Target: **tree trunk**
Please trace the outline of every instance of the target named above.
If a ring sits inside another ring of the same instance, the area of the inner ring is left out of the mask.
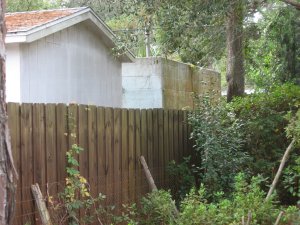
[[[5,36],[6,32],[5,27],[5,0],[0,0],[0,225],[4,225],[11,224],[15,203],[14,195],[15,191],[14,178],[14,168],[10,143],[10,139],[8,127],[8,122],[7,118],[5,94],[5,82],[6,78],[5,71]]]
[[[230,11],[228,15],[227,22],[226,32],[227,40],[226,39],[227,45],[227,65],[226,78],[228,87],[227,92],[227,101],[230,102],[234,96],[240,96],[244,94],[245,84],[244,56],[243,45],[243,10],[240,3],[235,3]]]

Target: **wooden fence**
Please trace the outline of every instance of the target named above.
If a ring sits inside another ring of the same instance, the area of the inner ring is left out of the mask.
[[[44,195],[48,192],[50,196],[55,196],[63,190],[66,174],[66,152],[74,141],[69,134],[68,114],[73,116],[76,129],[76,143],[85,149],[79,156],[81,174],[88,179],[92,195],[106,194],[106,204],[115,205],[136,201],[143,195],[148,192],[148,186],[139,161],[139,156],[144,155],[158,187],[163,188],[168,188],[171,182],[165,171],[166,166],[170,160],[180,161],[184,155],[190,155],[191,145],[189,138],[189,127],[186,122],[187,115],[186,111],[155,109],[144,110],[126,109],[116,109],[82,105],[46,104],[21,104],[9,103],[7,107],[9,118],[9,122],[14,160],[19,174],[18,184],[16,194],[16,211],[14,224],[37,224],[38,217],[30,188],[32,184],[38,183]]]

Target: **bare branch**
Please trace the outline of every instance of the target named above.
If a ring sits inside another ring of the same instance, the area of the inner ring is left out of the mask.
[[[290,154],[294,146],[295,140],[294,138],[286,150],[284,154],[279,167],[275,177],[270,187],[269,191],[265,200],[266,201],[268,201],[270,198],[278,182],[280,176],[282,172],[286,162],[287,161]]]

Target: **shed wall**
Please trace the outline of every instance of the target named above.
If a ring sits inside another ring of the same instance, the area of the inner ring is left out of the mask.
[[[70,103],[75,102],[81,104],[92,104],[102,106],[121,107],[122,98],[121,62],[113,56],[111,50],[104,45],[100,37],[89,28],[83,22],[38,40],[31,43],[21,45],[21,102],[38,103]]]
[[[20,55],[19,44],[10,44],[6,46],[6,98],[7,102],[20,102]]]

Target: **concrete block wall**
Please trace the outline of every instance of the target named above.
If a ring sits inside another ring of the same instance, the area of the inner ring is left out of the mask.
[[[123,93],[122,108],[162,108],[162,88],[163,90],[162,81],[162,64],[160,63],[160,59],[152,58],[137,58],[135,63],[122,63],[122,85]]]
[[[193,108],[193,100],[194,94],[204,95],[214,95],[214,97],[220,96],[221,85],[220,80],[220,74],[212,70],[205,69],[174,61],[162,58],[137,58],[135,63],[129,63],[123,64],[122,78],[123,92],[123,108],[161,108],[172,109]]]

